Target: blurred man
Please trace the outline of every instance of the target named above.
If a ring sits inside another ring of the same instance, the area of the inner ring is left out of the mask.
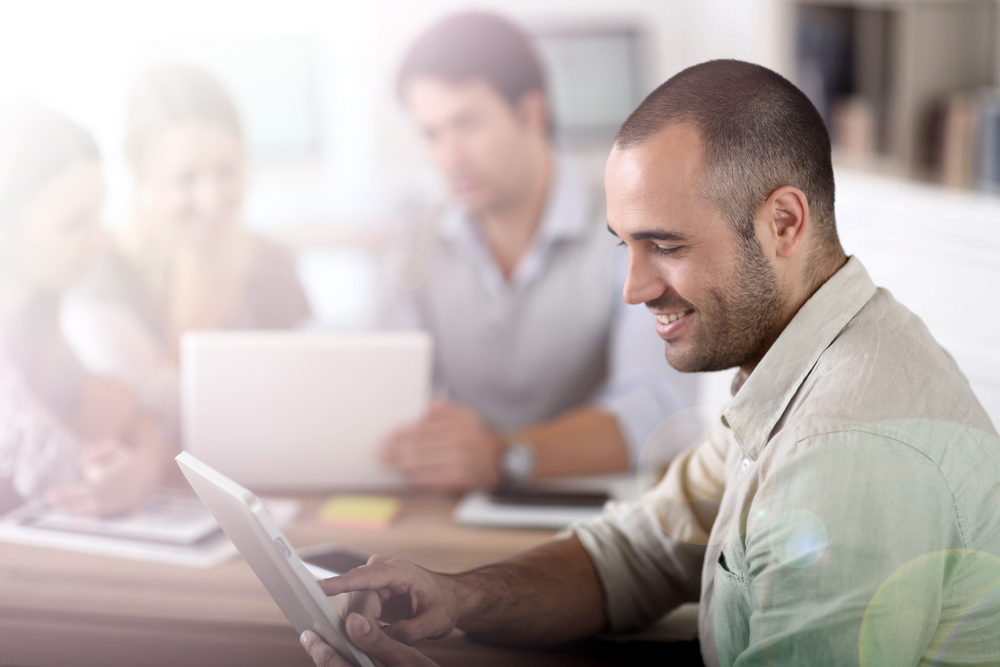
[[[683,602],[700,599],[699,639],[705,665],[994,665],[1000,660],[1000,479],[998,434],[951,357],[933,339],[922,322],[872,282],[858,258],[844,256],[835,227],[830,140],[820,115],[799,90],[768,69],[736,61],[713,61],[684,70],[651,94],[622,126],[606,168],[609,226],[630,248],[625,299],[652,310],[671,365],[690,372],[739,367],[721,423],[705,442],[675,459],[660,485],[638,502],[612,505],[604,515],[541,547],[507,561],[457,575],[436,575],[404,561],[373,558],[369,565],[322,583],[327,592],[372,591],[353,595],[346,627],[351,640],[387,667],[431,664],[408,644],[459,629],[507,643],[544,644],[642,628]],[[347,665],[310,632],[301,639],[319,666]]]
[[[568,161],[555,154],[550,133],[551,121],[542,68],[526,35],[501,17],[471,12],[447,18],[420,37],[406,56],[398,80],[399,97],[427,140],[433,159],[450,184],[456,203],[416,224],[396,255],[406,259],[397,276],[388,316],[391,324],[424,328],[434,336],[437,386],[448,398],[434,403],[425,419],[396,430],[384,445],[385,460],[421,486],[450,489],[517,483],[535,477],[619,470],[634,463],[646,438],[662,420],[691,402],[688,389],[675,394],[677,385],[692,386],[669,371],[651,331],[652,317],[641,309],[621,303],[626,255],[605,232],[603,196],[587,187]]]

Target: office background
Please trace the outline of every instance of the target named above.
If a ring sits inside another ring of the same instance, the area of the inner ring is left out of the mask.
[[[438,0],[224,2],[220,0],[27,2],[0,0],[0,97],[30,97],[66,113],[94,131],[104,154],[108,185],[105,217],[111,226],[128,214],[132,184],[123,149],[124,112],[130,82],[148,65],[166,61],[194,62],[219,73],[240,104],[251,148],[251,180],[243,214],[248,225],[301,248],[300,270],[321,325],[354,328],[370,324],[376,260],[390,224],[445,193],[415,131],[395,98],[394,73],[404,50],[414,35],[447,12],[470,7],[503,11],[533,32],[548,66],[561,148],[575,155],[593,179],[599,179],[615,126],[648,91],[683,67],[712,58],[740,58],[765,64],[789,76],[809,93],[826,117],[837,141],[838,217],[846,250],[860,255],[875,278],[919,314],[962,365],[995,420],[1000,421],[1000,317],[993,306],[1000,283],[1000,198],[992,193],[1000,182],[1000,124],[996,91],[1000,73],[1000,36],[997,0],[702,0],[695,2],[652,0],[492,0],[473,3]],[[724,401],[728,372],[703,379],[703,404]]]

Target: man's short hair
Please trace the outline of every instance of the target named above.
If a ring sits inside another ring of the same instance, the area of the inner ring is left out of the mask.
[[[477,79],[485,80],[514,107],[526,93],[538,91],[544,94],[546,90],[544,70],[528,35],[513,23],[497,14],[481,12],[464,12],[444,18],[420,36],[407,52],[397,78],[397,92],[402,100],[406,84],[415,77],[424,76],[454,82],[465,82]]]
[[[809,203],[812,224],[823,249],[839,249],[834,212],[835,191],[830,138],[822,117],[803,92],[779,74],[759,65],[733,60],[714,60],[687,68],[667,81],[650,94],[620,127],[615,144],[622,149],[641,144],[670,124],[689,123],[698,130],[703,147],[708,182],[705,195],[708,205],[722,213],[745,243],[755,239],[754,217],[757,210],[772,192],[785,185],[797,187],[805,194]]]

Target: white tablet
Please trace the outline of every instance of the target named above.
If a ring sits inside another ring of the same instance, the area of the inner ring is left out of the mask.
[[[176,461],[193,488],[251,567],[298,633],[313,630],[347,660],[357,667],[374,667],[370,658],[354,646],[347,637],[339,613],[282,534],[258,498],[249,491],[203,463],[186,451],[176,456]]]

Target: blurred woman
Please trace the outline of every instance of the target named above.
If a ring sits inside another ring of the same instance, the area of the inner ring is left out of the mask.
[[[0,504],[7,508],[22,500],[44,495],[51,503],[81,514],[113,514],[134,506],[156,488],[169,461],[171,445],[160,422],[144,413],[138,401],[121,384],[86,373],[59,334],[58,317],[61,294],[82,280],[102,242],[99,212],[103,195],[103,183],[96,145],[88,133],[60,115],[34,106],[7,106],[0,110]]]
[[[126,149],[136,175],[137,193],[133,212],[87,286],[68,300],[63,323],[71,343],[88,368],[121,379],[145,399],[176,418],[178,401],[177,372],[180,336],[192,329],[293,327],[307,320],[310,312],[290,253],[244,230],[239,223],[245,183],[245,158],[242,132],[235,106],[219,82],[209,74],[192,66],[170,65],[148,71],[133,88],[129,107]]]

